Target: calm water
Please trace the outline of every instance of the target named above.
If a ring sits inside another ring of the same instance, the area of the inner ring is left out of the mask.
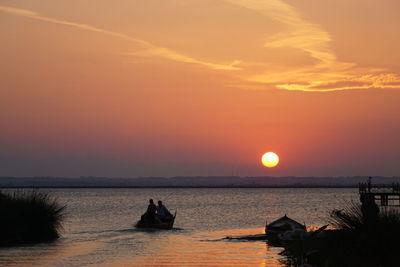
[[[164,266],[247,265],[270,266],[283,266],[279,248],[270,247],[264,242],[214,241],[229,235],[262,234],[266,220],[269,222],[285,214],[309,226],[320,226],[328,221],[329,210],[342,207],[346,203],[357,198],[356,189],[53,189],[41,191],[49,192],[58,198],[60,202],[67,205],[67,217],[61,239],[55,243],[15,248],[0,249],[0,266]],[[150,197],[156,200],[161,199],[171,211],[178,211],[173,231],[159,231],[147,232],[134,229],[133,225],[145,210]]]

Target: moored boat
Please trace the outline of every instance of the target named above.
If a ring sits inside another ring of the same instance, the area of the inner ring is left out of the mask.
[[[306,226],[286,216],[286,213],[284,216],[276,220],[271,223],[266,225],[265,231],[267,238],[270,242],[276,242],[289,241],[297,239],[302,239],[307,232]]]

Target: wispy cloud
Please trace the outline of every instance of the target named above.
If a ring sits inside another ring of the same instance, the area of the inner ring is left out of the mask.
[[[241,69],[237,65],[240,61],[234,61],[230,64],[221,64],[200,60],[180,53],[165,47],[158,46],[148,41],[132,37],[126,34],[99,28],[90,25],[73,22],[50,17],[43,16],[33,11],[29,10],[5,6],[0,6],[0,11],[15,15],[29,18],[37,20],[56,24],[78,28],[82,30],[100,33],[133,42],[143,48],[143,51],[138,51],[130,54],[138,56],[154,56],[185,63],[198,64],[216,70],[237,70]]]
[[[368,69],[358,68],[355,63],[342,62],[338,61],[336,56],[330,46],[332,39],[329,33],[319,25],[307,21],[298,10],[281,0],[224,0],[227,2],[253,11],[275,20],[286,26],[287,30],[272,37],[264,44],[266,48],[289,48],[301,50],[305,52],[317,62],[313,65],[300,68],[295,68],[282,70],[277,68],[275,71],[270,68],[262,73],[245,75],[247,81],[259,83],[259,88],[263,88],[263,84],[268,84],[280,89],[290,90],[311,91],[333,91],[357,89],[382,88],[400,88],[400,77],[383,69],[372,68]]]
[[[99,33],[129,41],[141,48],[137,51],[125,54],[130,56],[141,57],[156,57],[183,63],[199,65],[211,69],[232,71],[232,80],[241,79],[242,83],[236,86],[244,88],[246,84],[251,83],[250,88],[264,89],[273,87],[284,90],[309,91],[317,91],[322,92],[377,88],[400,89],[400,76],[382,68],[359,68],[355,63],[339,61],[331,47],[332,37],[322,26],[306,20],[300,11],[281,0],[221,0],[223,1],[258,13],[276,21],[285,26],[285,30],[268,38],[263,45],[268,50],[283,48],[288,48],[302,51],[312,59],[313,64],[300,67],[290,67],[286,65],[279,66],[268,62],[254,62],[233,60],[230,64],[223,64],[199,59],[160,45],[122,33],[104,29],[85,24],[44,16],[30,10],[4,6],[0,6],[0,11],[15,15],[50,23],[72,27],[87,31]]]
[[[225,65],[217,64],[198,60],[181,54],[166,48],[160,47],[154,47],[149,49],[137,51],[129,54],[136,56],[147,56],[152,57],[150,56],[160,57],[172,60],[186,63],[190,63],[202,65],[216,70],[239,70],[240,68],[236,66],[241,62],[238,60],[234,60],[231,64]]]
[[[319,25],[308,22],[304,20],[299,12],[291,6],[280,0],[224,0],[230,3],[247,8],[282,23],[288,27],[288,31],[277,34],[264,44],[267,47],[273,48],[284,47],[288,47],[300,49],[308,53],[314,58],[325,64],[330,64],[336,60],[336,55],[329,49],[329,43],[331,40],[329,33],[322,29]]]

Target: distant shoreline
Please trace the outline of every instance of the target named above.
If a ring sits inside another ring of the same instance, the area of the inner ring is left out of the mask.
[[[343,186],[338,185],[336,186],[330,186],[320,185],[322,186],[314,185],[309,185],[299,186],[290,185],[286,186],[0,186],[0,189],[148,189],[166,189],[170,188],[175,189],[185,188],[202,189],[233,189],[238,188],[238,189],[242,188],[247,189],[245,188],[251,189],[264,188],[266,189],[271,188],[271,189],[278,188],[276,189],[283,188],[301,189],[314,188],[319,188],[323,189],[336,188],[338,189],[343,188],[358,188],[358,185],[354,185],[350,186],[349,185]]]
[[[150,177],[130,178],[88,177],[84,176],[77,178],[53,177],[3,177],[0,177],[0,188],[357,188],[360,183],[365,183],[368,178],[364,176],[350,177],[334,177],[330,178],[316,177],[249,177],[227,176],[205,176],[171,177]],[[372,181],[375,185],[379,184],[388,185],[396,183],[400,183],[400,177],[374,177]]]

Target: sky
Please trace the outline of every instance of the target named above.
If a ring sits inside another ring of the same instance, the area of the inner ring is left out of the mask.
[[[211,176],[215,175],[262,176],[400,176],[400,55],[398,47],[400,40],[400,2],[396,0],[183,0],[39,0],[0,0],[0,176],[99,176],[122,177],[155,176]],[[280,157],[280,164],[274,168],[263,168],[260,159],[266,151],[275,151]]]

